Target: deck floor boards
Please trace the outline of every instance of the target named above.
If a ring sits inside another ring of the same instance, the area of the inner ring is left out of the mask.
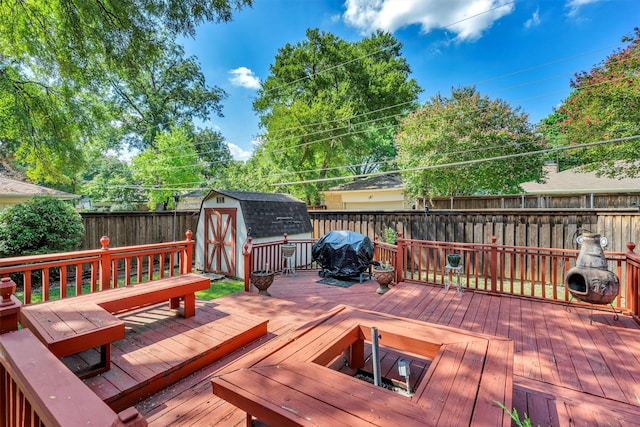
[[[251,293],[240,293],[207,302],[197,300],[197,314],[187,322],[170,325],[181,320],[171,316],[166,308],[159,306],[150,308],[145,312],[122,316],[127,325],[127,338],[114,343],[111,372],[86,381],[101,397],[116,393],[118,383],[130,383],[140,377],[159,370],[175,357],[179,346],[189,346],[195,350],[210,340],[222,338],[236,326],[241,329],[253,316],[269,319],[267,335],[228,355],[140,402],[136,406],[152,426],[245,426],[245,414],[212,394],[209,378],[215,371],[270,339],[285,333],[341,304],[509,338],[514,341],[514,377],[513,404],[520,414],[527,413],[537,426],[609,425],[620,426],[640,425],[640,328],[630,317],[622,316],[616,322],[610,312],[595,310],[591,325],[589,308],[578,308],[524,299],[492,296],[468,291],[459,296],[453,287],[445,294],[441,285],[433,286],[409,283],[396,284],[384,295],[376,294],[377,284],[370,280],[345,288],[318,284],[318,273],[297,271],[295,276],[286,277],[278,276],[269,290],[271,298]],[[381,363],[386,376],[397,376],[396,361],[401,355],[412,362],[412,386],[420,381],[428,369],[429,360],[388,352]],[[365,348],[365,357],[370,357],[370,347]],[[227,319],[216,327],[215,321]]]

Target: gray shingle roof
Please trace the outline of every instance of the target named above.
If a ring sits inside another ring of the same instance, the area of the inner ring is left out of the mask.
[[[79,196],[57,190],[7,178],[0,176],[0,197],[39,196],[48,195],[66,200],[79,198]]]
[[[203,199],[206,201],[218,194],[238,200],[241,207],[247,229],[250,229],[250,236],[254,238],[281,236],[285,233],[292,235],[312,232],[313,228],[305,203],[289,195],[277,193],[267,193],[221,190],[213,190]]]
[[[350,182],[331,187],[327,192],[336,191],[353,191],[376,190],[399,188],[403,188],[403,183],[401,177],[393,174],[382,175],[365,178],[357,178]]]
[[[558,172],[553,172],[549,173],[544,183],[529,182],[521,184],[525,193],[539,194],[552,193],[582,193],[605,192],[636,192],[640,191],[640,178],[628,178],[620,179],[597,176],[595,172],[582,172],[577,168]]]

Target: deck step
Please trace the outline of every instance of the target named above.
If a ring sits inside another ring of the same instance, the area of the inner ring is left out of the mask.
[[[113,343],[111,369],[103,374],[85,380],[86,384],[115,411],[120,411],[179,381],[198,370],[243,347],[267,333],[267,319],[244,313],[240,316],[232,315],[203,307],[213,302],[197,301],[197,315],[186,319],[175,315],[163,304],[146,308],[119,316],[125,323],[126,333],[125,338]],[[95,350],[90,350],[62,360],[72,369],[77,369],[84,364],[91,364],[99,356]]]

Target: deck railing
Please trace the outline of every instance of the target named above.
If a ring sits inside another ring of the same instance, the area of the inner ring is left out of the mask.
[[[374,260],[388,263],[395,267],[397,281],[408,281],[444,285],[446,281],[458,280],[446,268],[448,254],[455,253],[461,255],[460,281],[463,289],[480,291],[500,295],[516,296],[565,303],[580,302],[573,300],[565,284],[565,274],[574,264],[580,250],[497,245],[495,236],[490,244],[473,244],[405,239],[400,235],[395,245],[374,239]],[[310,249],[315,239],[288,240],[286,236],[281,240],[255,244],[250,241],[244,247],[245,265],[245,290],[249,290],[251,271],[269,268],[277,272],[283,270],[283,260],[280,249],[283,243],[295,243],[303,257],[297,261],[296,269],[301,270],[319,269],[318,265],[311,260]],[[628,243],[628,252],[605,252],[609,267],[620,279],[620,294],[611,304],[616,308],[639,319],[640,301],[640,256],[634,253],[635,244]]]
[[[0,427],[46,426],[53,427],[88,425],[110,427],[147,427],[147,421],[132,407],[117,414],[94,393],[59,360],[26,328],[9,334],[0,335]]]
[[[282,245],[289,244],[295,245],[296,249],[294,258],[295,264],[293,267],[296,270],[317,270],[319,267],[317,263],[312,261],[311,250],[312,245],[318,239],[306,238],[289,239],[286,232],[281,239],[265,242],[254,242],[250,236],[243,247],[244,265],[244,274],[245,290],[248,292],[250,283],[251,273],[258,270],[271,270],[275,272],[281,272],[285,269],[287,260],[283,257],[282,250]]]
[[[183,274],[191,272],[194,242],[191,231],[186,231],[186,240],[174,242],[114,248],[109,248],[109,237],[103,236],[100,241],[101,249],[8,258],[0,258],[0,277],[12,277],[19,285],[18,294],[26,305],[37,300],[45,301],[138,283],[158,278]]]

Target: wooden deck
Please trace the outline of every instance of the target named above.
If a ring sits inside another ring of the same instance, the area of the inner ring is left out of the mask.
[[[619,426],[640,425],[640,327],[630,318],[621,315],[618,321],[607,311],[595,311],[591,325],[588,308],[568,309],[562,305],[469,292],[458,295],[453,288],[444,294],[443,287],[401,283],[382,296],[375,293],[378,284],[370,280],[347,288],[318,284],[318,274],[299,272],[293,277],[278,276],[269,291],[273,297],[242,293],[207,302],[197,300],[197,313],[193,319],[170,318],[164,307],[156,307],[121,317],[129,328],[125,340],[114,343],[112,372],[86,381],[102,397],[113,395],[113,383],[125,376],[120,366],[126,355],[138,353],[148,345],[150,354],[176,360],[181,357],[179,342],[188,348],[189,342],[203,340],[199,335],[218,330],[214,323],[224,317],[228,326],[242,323],[248,316],[269,319],[267,335],[189,375],[135,406],[155,426],[246,425],[245,413],[213,395],[210,380],[213,372],[270,339],[293,329],[341,304],[507,338],[514,342],[513,387],[513,405],[520,414],[527,413],[535,425],[548,426]],[[127,381],[135,384],[137,372],[148,370],[163,371],[166,362],[139,359],[140,364],[129,362]],[[401,354],[389,352],[383,360],[383,373],[393,376],[394,362]],[[421,366],[412,380],[418,382],[430,364],[428,360],[412,358],[412,369]],[[138,326],[151,331],[141,341],[137,331]],[[187,374],[178,370],[176,376]]]

